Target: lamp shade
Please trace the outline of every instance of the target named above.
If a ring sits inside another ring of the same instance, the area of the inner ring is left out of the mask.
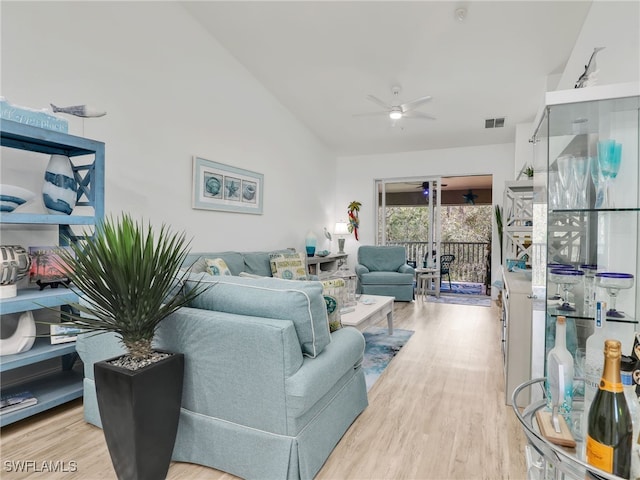
[[[337,235],[348,235],[349,233],[348,228],[348,224],[345,222],[336,222],[334,229],[334,234]]]

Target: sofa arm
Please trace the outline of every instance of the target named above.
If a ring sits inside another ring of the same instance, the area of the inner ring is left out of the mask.
[[[182,408],[203,415],[275,433],[286,434],[287,423],[285,389],[286,378],[292,375],[302,366],[303,357],[296,331],[291,321],[239,315],[228,313],[183,307],[162,321],[158,329],[156,339],[158,348],[185,353],[185,367]]]
[[[361,264],[356,264],[355,267],[355,272],[357,276],[361,276],[362,274],[369,273],[370,270],[365,266]]]
[[[406,273],[415,274],[415,269],[409,265],[405,263],[406,264],[401,265],[398,270],[399,273]]]

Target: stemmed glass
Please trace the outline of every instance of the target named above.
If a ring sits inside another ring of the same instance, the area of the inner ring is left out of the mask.
[[[578,209],[584,209],[588,208],[587,193],[587,180],[589,176],[589,157],[574,157],[572,164],[572,171],[575,188],[575,202],[574,207]]]
[[[569,298],[569,293],[575,284],[582,282],[584,272],[580,270],[570,269],[555,269],[550,271],[549,280],[562,286],[564,293],[563,300],[563,304],[557,308],[557,310],[568,311],[574,311],[577,309],[570,305]]]
[[[602,140],[598,142],[598,161],[601,173],[605,183],[603,191],[604,195],[602,206],[604,208],[614,208],[614,203],[610,192],[612,181],[616,178],[620,168],[621,158],[621,144],[617,143],[613,140]]]
[[[568,264],[554,263],[549,263],[547,266],[549,273],[554,270],[573,270],[573,266]],[[549,275],[549,281],[557,284],[556,293],[553,295],[548,297],[549,300],[558,300],[562,299],[561,292],[561,282],[556,282],[553,278],[558,279]]]
[[[634,283],[634,277],[632,274],[611,272],[602,272],[596,274],[596,285],[602,288],[605,288],[610,297],[610,307],[606,314],[608,317],[617,318],[625,318],[625,313],[616,310],[616,301],[618,293],[620,289],[627,289],[632,287]]]
[[[560,208],[560,183],[557,171],[549,171],[549,183],[548,187],[549,195],[549,207],[552,211]]]
[[[599,162],[596,158],[591,158],[590,165],[591,178],[595,188],[596,196],[594,204],[594,208],[602,208],[604,197],[604,180],[601,173]]]
[[[558,174],[561,188],[559,206],[561,208],[567,209],[572,207],[574,202],[575,194],[572,171],[573,155],[564,155],[557,158]]]

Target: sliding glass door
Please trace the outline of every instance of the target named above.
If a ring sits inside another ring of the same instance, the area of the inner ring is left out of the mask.
[[[439,269],[439,255],[435,254],[440,251],[440,235],[441,177],[426,177],[420,178],[385,179],[376,181],[377,222],[377,245],[403,245],[407,251],[407,259],[418,267],[427,266],[433,266]]]

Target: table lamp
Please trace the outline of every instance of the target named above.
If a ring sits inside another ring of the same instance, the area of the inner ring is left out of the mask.
[[[348,224],[344,221],[336,222],[334,229],[334,235],[336,235],[338,239],[338,245],[339,249],[338,254],[344,254],[345,236],[349,234],[348,228]]]

